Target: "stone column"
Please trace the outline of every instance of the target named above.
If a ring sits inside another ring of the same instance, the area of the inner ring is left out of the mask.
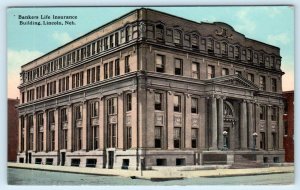
[[[59,110],[57,107],[54,111],[54,116],[55,124],[54,122],[55,126],[55,144],[54,151],[58,151],[59,149],[59,126],[58,124],[59,120],[59,116],[58,111],[59,113],[58,109]]]
[[[19,116],[18,131],[18,151],[20,154],[21,150],[21,143],[22,139],[21,141],[22,137],[22,117],[24,116]]]
[[[198,146],[199,145],[200,150],[202,150],[206,149],[206,122],[207,124],[206,119],[207,109],[206,102],[206,98],[202,98],[202,96],[199,100],[199,118],[200,116],[199,125],[199,132],[198,136],[199,140]]]
[[[102,150],[104,149],[104,145],[105,141],[104,136],[104,130],[105,126],[104,117],[105,117],[104,112],[105,108],[104,110],[104,99],[101,97],[99,97],[99,149]]]
[[[87,149],[87,103],[89,102],[85,101],[82,104],[82,145],[81,149],[84,151],[88,150]]]
[[[218,149],[223,149],[224,144],[223,140],[224,141],[223,137],[224,123],[223,105],[223,99],[221,96],[218,100]]]
[[[155,136],[154,132],[156,123],[155,114],[155,110],[154,103],[155,105],[154,99],[155,93],[152,89],[148,89],[147,92],[147,98],[146,102],[147,108],[147,112],[146,110],[147,116],[146,120],[147,138],[150,139],[154,139],[152,140],[148,140],[146,146],[150,148],[156,147],[155,146],[154,142]]]
[[[254,131],[253,126],[253,106],[252,102],[248,102],[248,131],[249,145],[249,149],[253,149],[254,142],[253,141],[253,135]]]
[[[67,152],[71,152],[73,148],[72,147],[72,134],[73,136],[72,132],[73,134],[72,128],[73,118],[72,109],[72,105],[69,105],[67,109],[67,121],[68,119],[67,127]]]
[[[260,143],[259,145],[260,141],[260,137],[261,139],[260,132],[260,104],[257,103],[256,106],[256,123],[255,121],[256,125],[255,127],[256,131],[254,131],[258,134],[256,138],[256,148],[259,149],[260,149]]]
[[[47,147],[48,142],[47,144],[47,134],[48,136],[47,131],[48,122],[47,120],[48,116],[48,112],[45,110],[43,113],[43,151],[46,152],[47,152],[48,148]]]
[[[267,123],[266,127],[267,133],[267,150],[273,150],[272,130],[271,121],[271,111],[272,107],[273,106],[269,105],[267,107]]]
[[[183,115],[185,119],[184,118],[185,123],[184,127],[185,131],[185,139],[184,137],[185,143],[185,148],[189,149],[190,147],[191,149],[191,134],[192,126],[191,109],[191,98],[189,94],[187,94],[184,96],[185,102],[185,114]]]
[[[36,118],[37,120],[37,115],[35,112],[33,115],[33,150],[32,148],[33,152],[36,152],[37,148],[37,135],[38,137],[37,132],[38,131],[37,128],[36,123],[37,125]]]
[[[278,122],[278,149],[280,150],[284,150],[283,143],[284,132],[283,119],[283,108],[281,107],[279,107],[278,116],[279,121]]]
[[[124,136],[123,133],[124,135],[123,129],[124,131],[124,119],[126,120],[127,115],[124,115],[124,93],[120,92],[118,95],[118,102],[117,106],[118,112],[117,110],[118,116],[118,128],[117,133],[118,139],[117,137],[118,143],[117,141],[118,148],[123,149]],[[132,119],[132,117],[131,113],[129,117],[131,117]],[[133,104],[132,106],[134,106]]]
[[[174,141],[173,143],[174,136],[173,131],[174,127],[173,125],[174,117],[174,113],[173,96],[174,96],[172,92],[170,91],[168,91],[167,94],[167,126],[167,149],[174,149]]]
[[[241,149],[247,149],[247,119],[246,102],[244,101],[242,101],[240,105],[241,106],[240,113],[241,111],[240,121],[241,119],[240,126],[240,130],[241,134],[240,137],[241,145]]]
[[[137,114],[137,109],[138,105],[137,98],[137,91],[136,91],[132,93],[132,105],[131,118],[132,134],[132,148],[137,148],[138,143],[138,139],[137,137],[138,133],[137,129],[138,125]]]
[[[24,118],[24,151],[25,153],[28,149],[28,122],[27,124],[28,120],[28,116],[27,114]]]
[[[212,139],[212,143],[210,149],[211,150],[217,150],[217,141],[218,137],[217,132],[218,132],[217,121],[217,111],[216,98],[214,97],[212,97],[211,102],[211,125]]]

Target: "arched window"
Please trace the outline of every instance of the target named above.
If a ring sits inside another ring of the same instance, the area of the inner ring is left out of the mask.
[[[162,24],[158,24],[157,26],[156,24],[156,39],[159,40],[164,40],[164,26]]]
[[[198,35],[194,34],[192,34],[191,39],[191,45],[193,49],[199,49],[199,39]]]
[[[182,35],[180,30],[174,30],[174,43],[177,44],[181,44],[182,40]]]

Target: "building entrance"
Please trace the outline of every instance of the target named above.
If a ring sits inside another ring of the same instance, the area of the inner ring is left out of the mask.
[[[114,151],[108,151],[108,169],[112,169],[113,168],[114,158]]]

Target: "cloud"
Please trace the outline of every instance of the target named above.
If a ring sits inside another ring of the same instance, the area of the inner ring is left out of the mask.
[[[265,13],[271,18],[273,18],[278,15],[282,13],[282,11],[277,7],[263,7],[263,9],[262,9],[264,12]]]
[[[287,33],[281,33],[279,34],[274,35],[272,34],[267,36],[267,39],[270,44],[275,45],[279,45],[281,44],[285,45],[287,44],[291,41]]]
[[[250,11],[252,9],[246,8],[241,8],[236,14],[236,15],[238,19],[238,24],[236,28],[238,30],[243,33],[253,33],[255,31],[256,27],[256,23],[252,20],[251,21],[250,14],[251,16]]]
[[[17,88],[17,87],[20,83],[20,76],[21,66],[43,55],[43,53],[38,51],[23,50],[15,51],[17,50],[8,49],[7,52],[7,67],[8,73],[7,78],[8,84],[8,97],[13,98],[15,98],[19,96],[19,92]]]
[[[57,32],[57,31],[52,34],[53,39],[57,41],[59,44],[60,45],[62,45],[73,40],[71,36],[66,32]]]

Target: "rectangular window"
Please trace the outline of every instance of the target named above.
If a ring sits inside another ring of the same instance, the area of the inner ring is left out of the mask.
[[[260,106],[260,120],[265,120],[266,118],[266,110],[265,106]]]
[[[174,43],[177,44],[181,44],[181,32],[178,30],[174,30]]]
[[[130,94],[126,94],[126,111],[131,111],[132,109],[132,94],[128,93]]]
[[[92,102],[90,105],[90,109],[91,115],[92,118],[97,117],[98,117],[99,113],[99,105],[98,101],[94,101],[96,102]]]
[[[266,143],[265,132],[260,132],[260,137],[261,135],[260,142],[260,149],[261,149],[265,150],[266,148]]]
[[[254,74],[250,73],[247,74],[247,79],[252,82],[254,83]]]
[[[261,90],[266,90],[265,76],[264,78],[264,76],[260,76],[259,80],[260,78],[259,83],[260,81],[260,87],[259,85],[260,89]]]
[[[130,71],[130,61],[129,63],[130,56],[128,55],[129,56],[125,56],[125,73],[131,72]]]
[[[132,127],[128,127],[126,128],[127,130],[126,132],[127,136],[127,140],[126,138],[127,142],[127,149],[131,148],[132,146]]]
[[[156,67],[156,72],[160,72],[163,73],[164,71],[164,67],[165,65],[164,60],[164,56],[162,55],[156,55],[156,63],[155,61]]]
[[[162,148],[162,127],[160,126],[155,126],[155,140],[154,145],[155,143],[155,148]]]
[[[117,33],[119,32],[115,33],[115,45],[116,47],[119,46],[119,33]]]
[[[108,63],[105,63],[104,66],[104,79],[107,79],[108,77]]]
[[[87,69],[87,84],[90,84],[91,83],[90,78],[90,69]]]
[[[215,76],[215,67],[214,66],[208,65],[207,76],[208,79],[214,78]]]
[[[119,59],[116,59],[115,62],[115,76],[121,75],[120,74],[120,68]]]
[[[273,121],[277,121],[277,108],[276,107],[272,107],[271,110],[271,120]]]
[[[131,41],[131,27],[129,26],[127,27],[126,28],[126,41],[127,43],[130,39]]]
[[[277,80],[274,78],[272,78],[271,81],[272,92],[277,92]]]
[[[110,62],[109,63],[109,78],[113,77],[113,61],[112,61]]]
[[[230,75],[229,74],[229,69],[225,68],[223,68],[222,71],[222,76]]]
[[[67,110],[68,109],[65,108],[61,109],[61,122],[64,123],[68,122],[67,115]]]
[[[191,134],[192,132],[191,137],[191,144],[192,148],[197,148],[198,146],[197,147],[198,143],[198,129],[196,128],[192,128]]]
[[[108,37],[105,37],[104,40],[104,50],[107,50],[108,48]]]
[[[198,99],[196,98],[191,98],[191,113],[199,114],[198,113]]]
[[[116,114],[117,110],[117,98],[112,98],[107,101],[108,107],[108,113],[109,115]]]
[[[100,81],[100,66],[97,66],[96,69],[96,81]]]
[[[178,95],[174,95],[173,101],[174,107],[174,112],[181,112],[181,97]]]
[[[91,83],[94,83],[96,79],[96,75],[95,77],[96,74],[95,72],[95,68],[94,66],[91,70]]]
[[[78,105],[80,106],[76,106],[74,107],[75,115],[75,120],[81,120],[82,118],[82,106]]]
[[[208,39],[207,42],[207,50],[209,54],[213,54],[214,52],[214,43],[213,39]]]
[[[113,48],[114,46],[114,38],[113,40],[114,36],[112,35],[110,35],[110,48]]]
[[[162,110],[162,94],[160,93],[155,93],[155,110]]]
[[[199,63],[195,62],[193,62],[192,65],[192,78],[197,79],[199,79]]]
[[[174,130],[174,148],[181,148],[181,128],[179,127],[175,127]]]
[[[98,138],[99,130],[99,126],[97,125],[95,126],[90,126],[89,137],[89,148],[90,150],[94,150],[98,149],[98,144],[99,140]]]
[[[117,145],[117,125],[115,124],[108,124],[108,139],[107,137],[108,143],[107,141],[108,145],[108,148],[115,148]]]
[[[174,70],[175,74],[176,75],[182,75],[182,59],[175,59],[175,72]]]

